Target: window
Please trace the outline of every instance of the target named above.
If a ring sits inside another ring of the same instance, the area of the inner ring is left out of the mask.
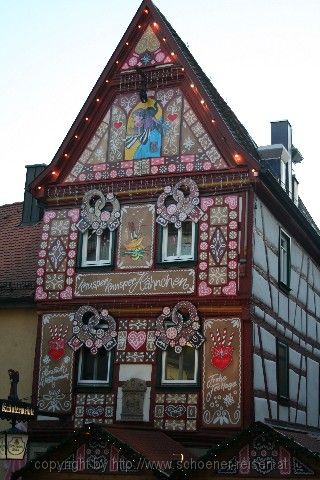
[[[278,397],[279,401],[288,400],[289,398],[289,358],[288,345],[282,342],[277,341],[277,387]]]
[[[198,351],[194,348],[190,346],[185,346],[180,354],[176,353],[173,349],[168,349],[162,353],[162,365],[161,384],[165,385],[172,384],[197,384],[198,364]]]
[[[285,234],[282,230],[280,230],[279,251],[279,283],[283,286],[290,288],[290,272],[291,268],[290,255],[290,247],[291,241],[289,236]]]
[[[194,260],[195,256],[195,223],[191,221],[186,221],[182,223],[181,228],[177,229],[171,222],[165,227],[163,228],[162,245],[162,261],[166,262]]]
[[[111,265],[111,260],[112,246],[113,234],[107,229],[103,231],[102,235],[95,234],[91,228],[83,234],[82,249],[81,266],[85,267],[90,266],[94,266]]]
[[[78,376],[78,385],[108,385],[110,382],[110,375],[111,353],[104,348],[100,348],[96,355],[91,354],[90,350],[84,347],[79,351]]]

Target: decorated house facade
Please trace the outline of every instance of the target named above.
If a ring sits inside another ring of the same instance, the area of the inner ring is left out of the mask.
[[[56,418],[41,417],[29,425],[34,452],[57,444],[74,431],[75,448],[67,444],[51,454],[55,460],[61,451],[67,458],[87,460],[80,471],[95,476],[94,461],[108,457],[108,475],[121,473],[120,463],[110,461],[139,452],[154,460],[146,445],[153,442],[154,452],[167,442],[170,446],[161,459],[171,459],[172,454],[200,456],[219,442],[241,435],[256,420],[270,423],[268,428],[319,427],[319,335],[320,288],[319,265],[320,241],[318,232],[297,196],[297,181],[292,180],[292,163],[302,158],[291,142],[291,128],[288,122],[278,122],[272,125],[272,145],[259,149],[192,57],[190,52],[155,5],[144,0],[50,165],[32,182],[32,193],[45,207],[38,258],[36,299],[39,316],[36,362],[34,372],[34,400],[41,410],[56,414]],[[315,465],[299,458],[299,452],[291,453],[293,443],[282,447],[290,473],[272,460],[268,473],[256,462],[245,470],[214,470],[220,474],[258,475],[315,475]],[[254,451],[271,460],[279,455],[278,438],[267,445],[269,430],[263,429],[247,441],[246,459]],[[24,471],[24,478],[50,478],[60,474],[35,469],[34,463]],[[85,442],[82,431],[95,423],[93,442]],[[76,478],[77,473],[69,472],[67,478]],[[138,474],[134,467],[130,475]]]

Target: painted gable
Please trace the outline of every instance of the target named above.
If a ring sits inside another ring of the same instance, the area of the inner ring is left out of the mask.
[[[159,39],[153,29],[157,28],[156,26],[148,25],[141,37],[126,59],[121,68],[122,71],[130,70],[139,67],[143,67],[168,64],[173,62],[164,45],[164,42]]]
[[[227,168],[227,164],[222,157],[213,141],[182,92],[180,88],[162,88],[158,90],[148,90],[148,102],[142,103],[137,92],[122,94],[117,96],[85,149],[64,182],[81,182],[111,178],[161,174],[168,173],[219,170]]]

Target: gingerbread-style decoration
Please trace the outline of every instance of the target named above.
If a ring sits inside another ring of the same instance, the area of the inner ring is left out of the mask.
[[[162,350],[166,350],[168,346],[173,347],[176,353],[181,353],[182,349],[185,345],[190,344],[196,348],[200,347],[205,340],[203,336],[199,331],[200,327],[199,318],[195,306],[191,303],[187,301],[180,301],[172,310],[168,307],[164,307],[163,312],[157,319],[156,324],[156,330],[155,334],[156,338],[155,345]]]
[[[117,344],[116,322],[106,309],[102,310],[100,314],[94,307],[88,306],[81,306],[75,314],[73,322],[73,334],[68,343],[71,348],[75,351],[85,345],[93,355],[97,354],[98,350],[103,347],[109,351]]]
[[[197,223],[204,213],[199,207],[199,190],[196,183],[191,178],[185,178],[176,183],[175,187],[166,186],[163,193],[159,197],[157,203],[157,213],[158,215],[156,221],[161,225],[165,227],[169,223],[173,223],[177,229],[181,228],[182,222],[188,219],[188,218]]]
[[[216,335],[212,334],[211,336],[213,343],[211,354],[211,364],[220,370],[224,370],[226,368],[232,363],[234,347],[232,346],[232,342],[234,334],[233,331],[227,338],[227,329],[224,329],[222,336],[219,329],[216,330]]]
[[[63,324],[58,325],[50,326],[49,325],[49,329],[51,336],[50,340],[48,342],[48,355],[52,360],[57,361],[61,359],[65,353],[66,340],[65,338],[67,334],[68,330],[68,326],[64,326]]]
[[[101,191],[94,189],[85,193],[82,204],[80,219],[76,226],[83,234],[88,228],[92,228],[93,232],[98,235],[102,235],[103,231],[108,228],[110,231],[114,231],[120,224],[120,205],[113,193],[108,193],[105,197]],[[112,211],[104,210],[105,206],[109,203],[112,207]]]

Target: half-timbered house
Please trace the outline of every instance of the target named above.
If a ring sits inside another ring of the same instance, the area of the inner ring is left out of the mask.
[[[147,461],[172,460],[173,454],[182,454],[189,460],[204,455],[234,461],[225,468],[215,467],[207,475],[273,476],[319,474],[318,442],[308,443],[311,426],[313,438],[319,434],[319,388],[320,234],[299,198],[291,165],[302,158],[292,143],[289,122],[273,122],[271,146],[259,148],[208,79],[170,24],[150,0],[144,0],[50,165],[32,183],[32,193],[45,207],[38,259],[36,299],[39,313],[37,352],[34,373],[34,400],[41,410],[56,414],[56,418],[40,417],[30,425],[31,447],[35,452],[56,445],[43,459],[48,463],[32,462],[25,468],[23,478],[77,478],[86,472],[86,479],[106,471],[110,475],[152,475],[145,464],[131,463],[137,454]],[[157,476],[180,475],[159,465],[154,470]],[[66,465],[58,471],[63,459],[76,463],[76,472]],[[130,473],[121,464],[121,459],[131,461]],[[289,429],[301,435],[288,441]],[[237,467],[237,459],[245,460],[247,467]],[[185,474],[199,476],[199,469],[190,470]],[[54,470],[48,472],[49,461],[56,462]],[[279,466],[279,458],[287,459],[286,467]],[[223,456],[217,444],[224,441]],[[67,434],[73,434],[72,438],[61,444]],[[297,442],[306,444],[299,450]]]

